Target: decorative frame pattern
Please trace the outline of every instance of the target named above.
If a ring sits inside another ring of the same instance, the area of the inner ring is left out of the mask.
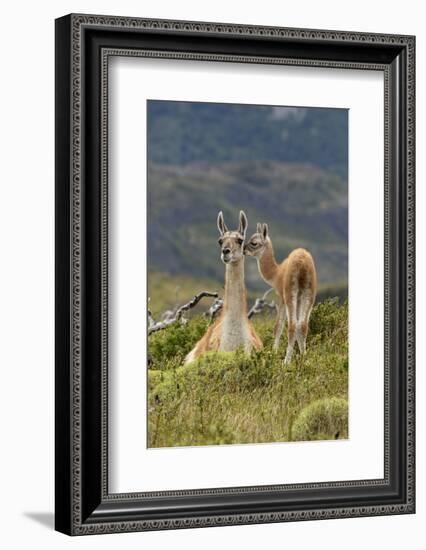
[[[56,440],[56,529],[73,535],[238,524],[365,516],[414,512],[414,256],[415,80],[414,37],[300,29],[82,15],[70,15],[56,21],[57,79],[56,189],[57,197],[57,273]],[[264,63],[383,71],[385,79],[385,395],[385,474],[383,480],[375,480],[150,493],[108,494],[107,451],[108,355],[107,351],[108,289],[108,171],[107,134],[108,112],[108,58],[115,55],[253,63]],[[144,499],[173,499],[177,496],[192,499],[232,495],[242,503],[248,494],[299,494],[324,490],[335,493],[352,490],[356,494],[383,488],[379,505],[364,496],[361,504],[344,505],[337,499],[331,506],[306,504],[306,510],[291,509],[288,504],[260,505],[248,512],[214,513],[198,513],[191,503],[191,511],[178,517],[171,513],[155,516],[143,507],[133,512]],[[310,48],[323,45],[323,57],[293,55],[281,56],[250,53],[198,52],[164,47],[122,45],[123,37],[133,41],[139,36],[147,42],[154,37],[167,37],[169,42],[180,37],[215,37],[217,45],[227,37],[239,48],[256,40],[266,47],[268,42]],[[87,332],[88,291],[92,283],[97,292],[95,350],[86,355],[92,341]],[[98,187],[93,192],[100,206],[94,214],[88,214],[89,181]],[[90,165],[87,152],[96,140],[93,135],[99,136],[98,166]],[[99,358],[95,383],[87,382],[90,359]],[[404,412],[401,426],[397,429],[395,394],[403,396],[397,406]],[[88,396],[97,391],[96,411],[86,405]],[[92,271],[92,252],[95,257],[97,281],[88,284]],[[360,56],[360,46],[374,52],[373,59]],[[396,440],[404,445],[404,456],[396,457]],[[101,248],[91,242],[88,232],[96,232]],[[95,434],[97,448],[89,444],[86,433]],[[95,417],[93,433],[88,426],[89,414]],[[95,103],[101,115],[91,122]],[[102,31],[111,31],[110,35],[99,42]],[[392,342],[396,332],[399,338],[397,345]],[[397,258],[400,267],[391,271]],[[93,91],[94,78],[100,87]],[[400,301],[395,304],[395,287]],[[401,385],[395,393],[397,378]],[[395,108],[401,120],[395,119]]]

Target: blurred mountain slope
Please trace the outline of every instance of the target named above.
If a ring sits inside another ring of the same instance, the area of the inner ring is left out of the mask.
[[[148,167],[149,192],[148,197],[148,258],[150,270],[223,280],[223,266],[220,261],[216,220],[218,212],[222,209],[228,228],[237,228],[239,209],[245,210],[249,223],[248,234],[254,233],[257,222],[268,222],[277,260],[283,259],[293,248],[301,246],[308,248],[313,254],[316,261],[320,284],[339,285],[347,282],[347,241],[348,237],[347,212],[347,184],[338,174],[313,165],[269,161],[250,160],[234,162],[196,162],[184,165],[158,165],[151,162]],[[263,281],[259,278],[256,263],[251,257],[246,260],[246,275],[248,287],[256,289],[265,287]]]
[[[268,160],[312,164],[337,173],[347,180],[348,148],[347,144],[348,124],[347,109],[256,106],[250,105],[163,101],[149,100],[148,105],[148,152],[150,161],[159,164],[185,164],[200,161],[212,163],[227,161]]]

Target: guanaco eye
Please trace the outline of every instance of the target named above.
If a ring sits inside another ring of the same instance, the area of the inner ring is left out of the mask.
[[[223,243],[223,239],[221,238],[218,239],[218,243],[221,247]]]
[[[240,238],[238,238],[237,241],[238,244],[241,245],[243,244],[244,240]]]

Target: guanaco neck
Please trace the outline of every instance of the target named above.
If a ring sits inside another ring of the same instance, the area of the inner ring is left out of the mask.
[[[224,314],[233,318],[246,318],[247,314],[246,293],[244,275],[244,259],[242,259],[235,263],[226,264],[225,279],[224,302],[223,308]]]
[[[278,264],[275,259],[274,252],[271,240],[268,237],[265,244],[265,248],[260,258],[257,258],[259,271],[266,282],[272,286],[276,277],[278,268]]]

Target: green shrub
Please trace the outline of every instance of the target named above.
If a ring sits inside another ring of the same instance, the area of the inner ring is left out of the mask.
[[[296,348],[291,364],[284,366],[283,361],[287,343],[285,330],[278,352],[272,350],[274,318],[268,315],[254,317],[254,325],[264,344],[264,349],[248,356],[241,351],[230,353],[210,351],[189,365],[183,365],[184,357],[207,330],[208,322],[203,316],[192,317],[187,324],[176,324],[149,336],[149,351],[152,367],[148,371],[148,446],[155,447],[220,444],[225,443],[252,443],[300,440],[300,415],[305,408],[317,401],[338,399],[347,400],[348,380],[348,304],[339,305],[336,301],[329,300],[314,307],[306,355],[301,357]],[[316,432],[316,439],[335,437],[334,427],[325,430],[321,426],[315,431],[313,427],[306,437],[311,437],[311,431]],[[345,430],[340,428],[339,437],[344,437]]]
[[[346,439],[348,436],[348,401],[342,398],[333,397],[315,401],[311,403],[300,412],[292,427],[292,439],[295,441],[306,441],[330,439]]]
[[[203,336],[208,326],[208,320],[203,317],[200,316],[192,318],[188,323],[184,324],[177,322],[162,330],[152,334],[148,340],[148,351],[153,368],[157,368],[164,369],[166,364],[168,368],[175,368],[181,364],[187,353],[189,353],[198,340]]]
[[[348,304],[347,300],[340,306],[337,298],[330,298],[320,303],[313,309],[310,320],[310,326],[309,326],[311,335],[317,335],[324,339],[338,330],[347,331],[348,325]]]

